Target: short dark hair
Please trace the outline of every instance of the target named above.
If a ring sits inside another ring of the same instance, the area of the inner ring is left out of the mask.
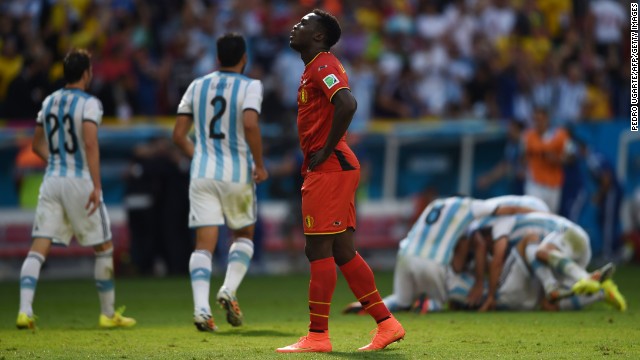
[[[222,67],[229,67],[237,65],[240,61],[246,50],[246,46],[244,38],[240,34],[234,33],[228,33],[217,39],[217,45],[218,59]]]
[[[63,61],[64,78],[67,84],[75,83],[75,82],[79,81],[86,70],[90,69],[91,65],[91,54],[87,50],[83,49],[74,49],[67,53]]]
[[[335,16],[334,16],[324,10],[316,9],[312,12],[319,17],[318,21],[324,29],[325,39],[325,44],[330,48],[336,44],[339,40],[341,35],[341,28]]]

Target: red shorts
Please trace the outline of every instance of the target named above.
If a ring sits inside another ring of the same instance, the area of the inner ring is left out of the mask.
[[[335,234],[343,232],[350,227],[355,229],[356,223],[354,200],[360,177],[360,169],[346,171],[328,172],[308,172],[305,176],[302,188],[302,213],[304,234],[309,235]]]

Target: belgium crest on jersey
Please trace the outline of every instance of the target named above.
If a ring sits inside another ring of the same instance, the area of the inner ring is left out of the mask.
[[[304,219],[305,226],[308,228],[313,228],[315,221],[313,217],[309,215],[306,215]]]

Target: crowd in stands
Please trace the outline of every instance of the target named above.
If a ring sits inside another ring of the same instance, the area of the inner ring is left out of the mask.
[[[297,90],[304,63],[288,47],[289,32],[299,18],[317,6],[338,15],[343,27],[343,36],[334,50],[347,68],[352,89],[360,105],[351,131],[363,130],[369,118],[468,118],[515,119],[529,124],[535,107],[545,107],[559,126],[587,120],[600,121],[629,116],[630,49],[628,8],[616,0],[304,0],[13,0],[0,3],[0,118],[34,119],[46,93],[62,85],[61,60],[68,49],[76,47],[88,48],[93,54],[94,76],[91,92],[102,100],[106,116],[115,116],[125,121],[134,115],[150,116],[174,114],[181,95],[192,79],[216,69],[215,38],[225,32],[238,31],[249,39],[250,63],[245,73],[261,79],[265,83],[264,121],[288,126],[295,117]]]

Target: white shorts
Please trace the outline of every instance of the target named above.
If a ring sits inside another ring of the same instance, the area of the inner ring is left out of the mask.
[[[99,208],[90,216],[85,208],[90,194],[93,190],[93,185],[91,181],[86,179],[55,177],[46,177],[40,188],[38,201],[32,233],[32,238],[50,238],[54,243],[68,246],[74,233],[79,244],[83,246],[92,246],[104,243],[110,240],[112,236],[110,226],[110,222],[105,205],[101,203]]]
[[[583,229],[578,226],[572,226],[563,231],[554,231],[545,236],[541,242],[541,246],[545,244],[554,244],[564,256],[574,261],[582,268],[586,269],[591,259],[591,255],[590,240],[588,234]]]
[[[190,204],[189,227],[220,226],[225,224],[225,218],[228,227],[235,230],[240,229],[255,223],[257,214],[255,188],[254,183],[244,184],[218,181],[209,179],[191,179],[189,192]]]
[[[412,256],[406,256],[398,255],[394,275],[394,283],[393,288],[396,302],[399,307],[410,307],[420,294],[426,294],[428,298],[443,302],[447,301],[448,297],[447,290],[447,278],[448,268],[439,263],[429,260]]]
[[[525,182],[525,187],[524,191],[526,195],[532,196],[540,199],[546,203],[549,208],[550,212],[557,214],[560,210],[561,192],[561,187],[551,187],[539,184],[529,179]]]
[[[496,294],[496,308],[499,310],[531,310],[536,309],[541,299],[543,292],[542,286],[536,277],[531,274],[524,261],[514,247],[511,251],[505,261],[502,274],[500,280]]]

